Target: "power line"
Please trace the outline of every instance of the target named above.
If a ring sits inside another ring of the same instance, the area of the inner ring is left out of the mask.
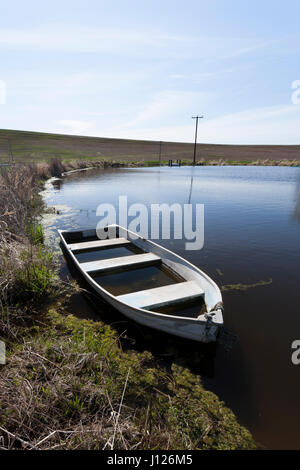
[[[198,120],[204,117],[205,116],[200,116],[196,115],[198,116],[193,116],[192,119],[196,119],[195,137],[194,149],[193,164],[194,166],[196,163],[196,154],[197,140],[198,124]]]

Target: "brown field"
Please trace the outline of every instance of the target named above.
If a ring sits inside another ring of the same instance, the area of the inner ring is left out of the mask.
[[[78,160],[97,159],[97,161],[104,160],[158,162],[160,145],[158,141],[129,140],[119,139],[76,136],[12,130],[0,130],[0,162],[9,160],[12,152],[15,162],[34,161],[45,161],[55,158],[59,158],[66,161],[74,159]],[[288,162],[296,164],[300,161],[300,145],[227,145],[205,144],[199,143],[197,147],[197,161],[202,161],[218,163],[228,163],[235,162],[240,164],[277,162],[277,164]],[[192,162],[193,154],[193,143],[162,142],[162,151],[161,156],[164,161],[179,159]]]

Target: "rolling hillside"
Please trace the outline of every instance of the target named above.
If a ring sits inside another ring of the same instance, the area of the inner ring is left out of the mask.
[[[74,159],[79,160],[95,159],[99,160],[103,159],[143,161],[154,161],[159,159],[160,143],[156,141],[146,141],[91,137],[65,135],[13,130],[0,130],[0,162],[8,161],[11,152],[16,162],[48,160],[57,157],[66,160]],[[197,149],[197,160],[220,160],[244,162],[268,160],[276,161],[287,160],[300,160],[300,145],[283,146],[261,145],[226,145],[204,144],[199,143]],[[193,143],[185,143],[163,142],[161,151],[162,159],[166,161],[172,159],[193,160]]]

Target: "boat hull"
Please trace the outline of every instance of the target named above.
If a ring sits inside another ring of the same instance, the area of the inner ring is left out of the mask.
[[[175,272],[179,274],[187,280],[194,280],[200,283],[207,297],[206,302],[208,306],[208,314],[201,315],[197,318],[187,317],[183,317],[155,312],[133,306],[121,301],[95,282],[93,278],[81,268],[80,264],[72,252],[68,247],[64,234],[71,233],[66,231],[58,231],[64,248],[69,257],[94,291],[109,304],[129,319],[134,321],[141,325],[155,329],[176,336],[200,342],[207,343],[216,341],[220,328],[223,324],[222,305],[222,298],[219,289],[213,281],[204,273],[187,261],[170,251],[151,241],[143,239],[137,235],[119,226],[115,226],[118,231],[122,230],[122,236],[119,231],[119,236],[125,237],[138,247],[151,252],[161,257],[163,263]],[[83,238],[91,236],[92,230],[86,231],[82,230]],[[214,310],[213,306],[217,306]]]

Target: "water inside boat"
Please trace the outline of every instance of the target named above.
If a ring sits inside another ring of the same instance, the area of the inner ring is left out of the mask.
[[[189,317],[196,318],[200,315],[204,314],[207,310],[204,298],[201,297],[194,300],[186,301],[181,303],[170,305],[155,308],[155,312],[160,313],[171,315],[174,315],[182,317]]]
[[[186,281],[179,274],[172,271],[159,260],[152,265],[142,266],[131,266],[119,267],[113,271],[105,272],[90,272],[90,276],[95,280],[97,284],[115,296],[118,296],[180,283]],[[99,247],[97,244],[98,238],[93,235],[89,237],[83,237],[81,232],[66,233],[66,240],[68,244],[72,243],[74,256],[81,263],[85,263],[106,260],[145,253],[143,250],[132,243],[120,244]],[[185,317],[192,317],[196,318],[207,310],[203,298],[188,300],[161,307],[157,306],[150,310],[160,313]]]
[[[130,244],[123,246],[116,246],[111,248],[93,249],[86,251],[86,250],[81,252],[79,251],[74,253],[74,255],[79,262],[82,263],[92,261],[101,260],[120,257],[124,256],[128,256],[131,254],[140,254],[145,253],[141,249],[132,244]]]
[[[125,271],[121,271],[104,274],[96,273],[90,276],[101,286],[112,294],[116,296],[148,289],[174,284],[178,282],[182,282],[181,278],[168,270],[165,269],[163,265],[159,265],[142,267],[136,267]]]

